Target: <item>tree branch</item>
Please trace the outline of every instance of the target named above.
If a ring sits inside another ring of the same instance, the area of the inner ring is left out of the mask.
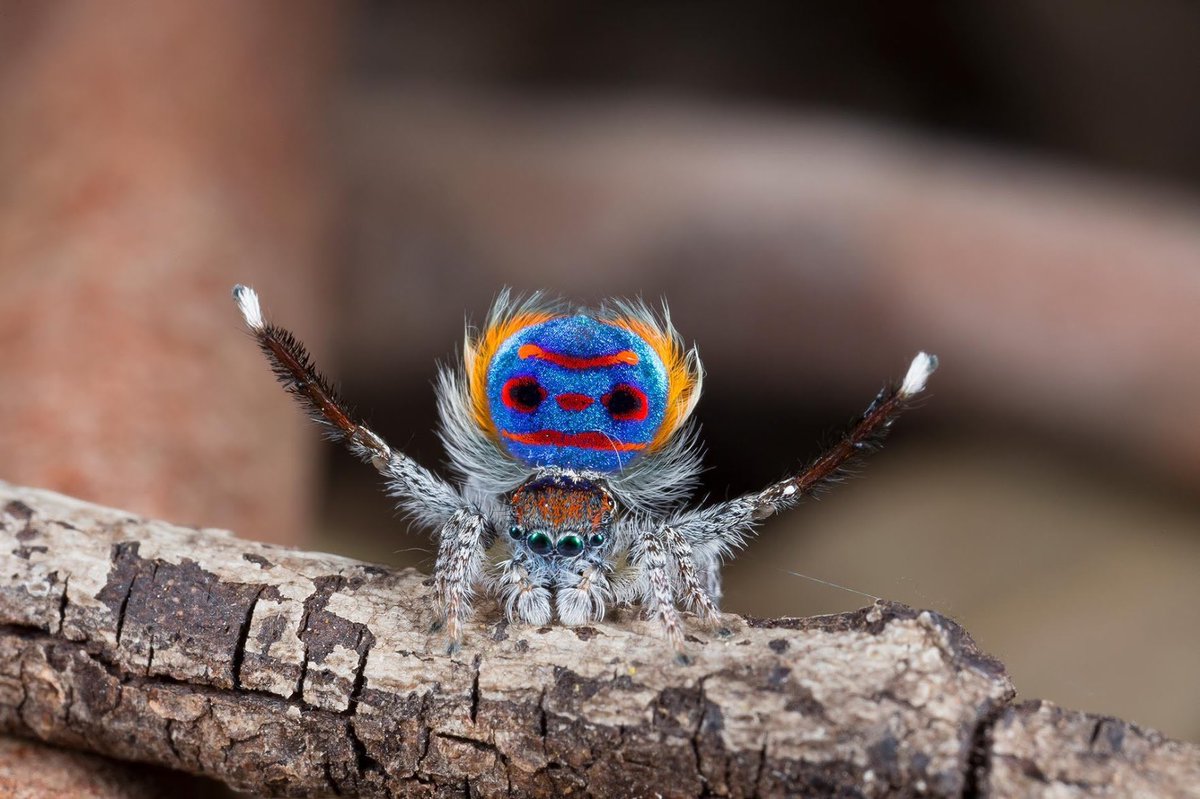
[[[694,662],[681,667],[653,627],[626,614],[611,622],[580,628],[511,626],[486,603],[456,655],[446,656],[442,637],[427,632],[432,615],[423,575],[240,540],[222,531],[181,528],[45,492],[0,485],[0,731],[214,777],[242,790],[292,795],[418,796],[719,795],[845,794],[1011,795],[1043,781],[1104,790],[1136,777],[1164,796],[1200,783],[1200,750],[1118,722],[1039,706],[1008,707],[1014,692],[1001,664],[981,653],[961,628],[935,613],[884,602],[853,613],[805,619],[734,619],[727,639],[696,631],[687,638]]]

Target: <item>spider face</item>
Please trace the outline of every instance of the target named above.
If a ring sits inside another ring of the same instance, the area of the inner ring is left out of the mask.
[[[575,558],[589,550],[601,550],[608,537],[602,532],[588,533],[584,531],[568,530],[561,533],[552,529],[530,529],[514,524],[509,529],[509,535],[515,541],[522,542],[532,554],[545,558]]]
[[[556,318],[521,329],[500,344],[488,367],[486,392],[490,414],[502,446],[511,455],[531,467],[549,466],[605,472],[617,471],[648,448],[665,421],[669,378],[662,360],[647,342],[629,330],[582,315]]]
[[[615,503],[611,494],[600,484],[582,477],[559,473],[532,477],[515,490],[510,498],[511,522],[508,533],[516,548],[524,547],[532,555],[545,559],[570,559],[599,552],[607,542],[609,525],[615,510]]]

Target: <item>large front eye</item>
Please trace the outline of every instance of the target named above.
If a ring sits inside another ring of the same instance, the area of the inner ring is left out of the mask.
[[[614,420],[623,421],[640,421],[646,419],[648,412],[648,401],[645,393],[636,387],[628,384],[619,384],[601,398],[601,402]]]
[[[549,553],[553,547],[553,542],[549,535],[543,531],[537,530],[530,533],[526,538],[526,542],[531,551],[538,555],[545,555]]]
[[[540,385],[535,377],[529,376],[511,377],[505,384],[502,391],[502,400],[508,408],[523,413],[531,413],[537,409],[548,395],[545,389]]]
[[[585,546],[584,539],[579,535],[574,533],[570,533],[559,538],[556,544],[556,548],[559,553],[566,557],[574,557],[583,551]]]

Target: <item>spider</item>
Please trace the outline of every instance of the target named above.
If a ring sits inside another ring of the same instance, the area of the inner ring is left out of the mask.
[[[462,364],[439,370],[436,387],[442,439],[458,484],[448,483],[392,447],[350,413],[291,332],[265,321],[254,290],[237,284],[232,296],[281,383],[328,433],[385,476],[388,493],[420,523],[436,530],[438,545],[433,581],[437,629],[445,629],[452,652],[458,646],[478,590],[496,595],[510,620],[543,627],[553,619],[573,627],[604,618],[608,605],[641,605],[660,625],[677,653],[684,658],[681,606],[707,624],[719,627],[720,561],[742,545],[757,524],[838,478],[855,457],[878,447],[899,412],[923,389],[938,359],[919,352],[902,381],[884,389],[836,444],[798,473],[754,493],[695,509],[682,506],[696,484],[701,458],[692,414],[702,391],[703,372],[696,348],[686,349],[665,307],[657,314],[640,301],[610,300],[595,310],[580,311],[539,293],[522,299],[501,291],[480,331],[467,327]]]

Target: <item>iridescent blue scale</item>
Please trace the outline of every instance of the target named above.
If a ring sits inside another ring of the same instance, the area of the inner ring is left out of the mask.
[[[647,342],[629,330],[582,315],[551,319],[519,330],[499,346],[487,369],[487,396],[489,411],[502,445],[513,457],[531,466],[548,466],[604,472],[618,471],[646,449],[664,423],[668,392],[668,373],[661,359]]]

